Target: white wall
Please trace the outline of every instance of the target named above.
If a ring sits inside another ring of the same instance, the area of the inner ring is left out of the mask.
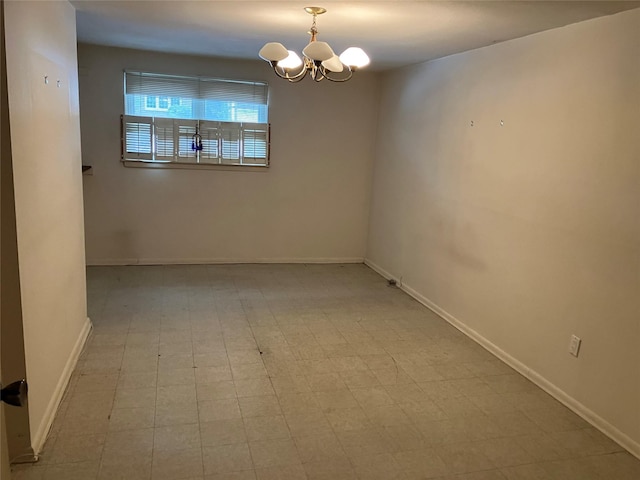
[[[369,264],[401,280],[405,288],[575,408],[640,457],[640,143],[640,10],[633,10],[391,72],[382,81],[368,251]],[[568,355],[569,335],[578,334],[583,341],[579,359]]]
[[[346,84],[313,83],[309,78],[298,84],[290,84],[276,77],[265,62],[219,60],[203,57],[173,55],[80,44],[79,49],[81,123],[84,164],[93,165],[94,175],[84,177],[87,263],[92,264],[241,262],[266,261],[362,261],[365,253],[371,178],[373,143],[377,114],[377,82],[375,76],[364,72]],[[153,72],[265,81],[270,82],[271,167],[264,171],[182,170],[127,168],[120,163],[120,116],[123,112],[123,69],[136,69]]]
[[[32,444],[36,453],[41,447],[89,327],[86,311],[81,166],[76,50],[75,10],[68,2],[12,2],[5,2],[7,80],[15,197],[15,212],[27,379],[29,383],[29,413]],[[45,85],[44,76],[50,79]]]

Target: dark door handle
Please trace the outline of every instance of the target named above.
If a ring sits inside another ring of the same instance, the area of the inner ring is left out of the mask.
[[[26,380],[21,380],[10,384],[0,390],[0,400],[10,405],[20,407],[26,405],[28,386]]]

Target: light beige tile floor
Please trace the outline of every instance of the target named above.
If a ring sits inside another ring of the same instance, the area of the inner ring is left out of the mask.
[[[38,465],[15,467],[13,480],[174,480],[421,479],[428,478],[468,480],[640,480],[640,461],[418,303],[363,265],[235,265],[229,266],[100,267],[88,270],[89,312],[95,327],[69,386]]]

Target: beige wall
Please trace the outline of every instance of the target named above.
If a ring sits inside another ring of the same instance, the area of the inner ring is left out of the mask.
[[[632,10],[388,73],[382,83],[368,250],[369,263],[403,281],[403,287],[493,350],[640,455],[640,208],[640,10]],[[583,338],[579,359],[568,354],[570,334]]]
[[[84,176],[86,243],[88,264],[151,263],[200,263],[224,261],[250,262],[255,261],[362,261],[365,254],[373,145],[377,107],[376,77],[365,72],[346,84],[314,83],[309,79],[293,85],[276,78],[265,62],[217,60],[211,58],[163,54],[80,44],[79,51],[82,145],[84,163],[93,166],[94,176]],[[271,167],[264,171],[182,170],[127,168],[120,163],[120,116],[123,112],[123,93],[122,78],[124,69],[138,69],[143,71],[264,81],[270,82]]]
[[[27,378],[29,385],[29,412],[32,444],[37,453],[41,447],[89,326],[86,314],[81,166],[76,51],[75,11],[68,2],[10,2],[5,3],[7,73],[13,168],[16,230]],[[44,76],[50,79],[45,85]]]

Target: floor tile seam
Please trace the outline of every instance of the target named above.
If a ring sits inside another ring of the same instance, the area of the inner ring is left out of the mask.
[[[195,388],[196,392],[196,404],[198,420],[198,427],[200,443],[200,448],[202,463],[203,476],[206,472],[205,467],[205,449],[202,432],[202,423],[200,417],[199,399],[197,387],[198,383],[196,378]],[[216,301],[214,299],[214,306],[217,322],[220,325],[218,306]],[[191,327],[191,336],[192,352],[194,352],[194,339],[193,330]],[[226,344],[225,346],[225,355],[227,355],[227,361],[228,359],[228,354],[226,350]],[[194,367],[195,365],[195,357],[194,359]],[[234,385],[234,392],[235,390],[235,383]],[[224,336],[223,341],[224,343]]]
[[[156,357],[155,379],[156,389],[156,394],[154,400],[154,410],[153,433],[153,439],[151,457],[151,466],[149,474],[149,478],[151,479],[153,474],[154,450],[155,450],[155,436],[156,428],[158,427],[157,422],[157,416],[158,412],[157,408],[158,404],[158,396],[160,387],[159,382],[159,357],[160,359],[159,346],[158,348],[158,353]],[[158,334],[158,339],[159,341],[160,334]]]
[[[217,445],[214,447],[205,447],[202,434],[202,422],[200,418],[200,410],[198,406],[198,424],[200,436],[200,446],[202,462],[203,476],[206,472],[205,461],[205,448],[215,448],[227,445],[234,445],[235,443]],[[232,381],[234,384],[235,399],[238,404],[238,410],[240,411],[242,426],[244,434],[245,442],[247,446],[251,460],[251,464],[253,465],[255,471],[255,464],[249,443],[246,429],[240,408],[234,379],[232,373]],[[224,333],[222,337],[228,364],[231,372],[230,363]],[[197,406],[198,404],[199,400],[196,386],[196,398]],[[193,347],[193,334],[192,336],[192,349]]]
[[[339,433],[343,433],[346,431],[344,430],[337,430],[329,419],[328,415],[327,417],[327,412],[321,406],[320,410],[323,416],[323,417],[328,424],[330,428],[341,447],[346,456],[346,452],[344,452],[344,448],[342,446],[341,441],[340,443]],[[351,430],[346,430],[349,431],[356,430],[358,429],[353,429]],[[359,408],[362,409],[361,405]],[[366,417],[366,412],[365,415]]]
[[[284,412],[280,403],[280,400],[277,394],[277,391],[273,382],[273,378],[271,374],[269,374],[263,353],[265,351],[256,337],[255,332],[252,325],[249,322],[249,327],[251,331],[254,341],[260,354],[261,363],[267,375],[271,389],[274,393],[278,402],[279,407],[282,414],[284,417]],[[248,440],[245,424],[243,419],[243,426],[245,426],[245,436]],[[241,302],[242,307],[245,314],[246,315],[245,305]],[[287,428],[289,429],[289,433],[291,434],[290,429],[287,423]],[[270,313],[273,315],[273,312]],[[242,411],[241,416],[242,418]],[[286,418],[285,421],[286,424]]]
[[[99,435],[104,435],[104,442],[100,449],[100,453],[98,463],[101,464],[103,452],[104,454],[104,448],[105,448],[108,432],[103,432],[91,434],[84,434],[68,435],[68,437],[78,436]],[[53,454],[56,448],[61,432],[57,432],[55,440],[52,449],[51,453]],[[52,459],[50,464],[46,464],[45,467],[48,465],[58,465],[64,463],[80,463],[78,462],[58,462]],[[114,390],[112,402],[111,407],[109,410],[109,420],[112,413],[115,400],[115,390]],[[69,409],[68,406],[64,413],[62,421],[62,425],[61,429],[64,428],[64,418],[66,418]]]

